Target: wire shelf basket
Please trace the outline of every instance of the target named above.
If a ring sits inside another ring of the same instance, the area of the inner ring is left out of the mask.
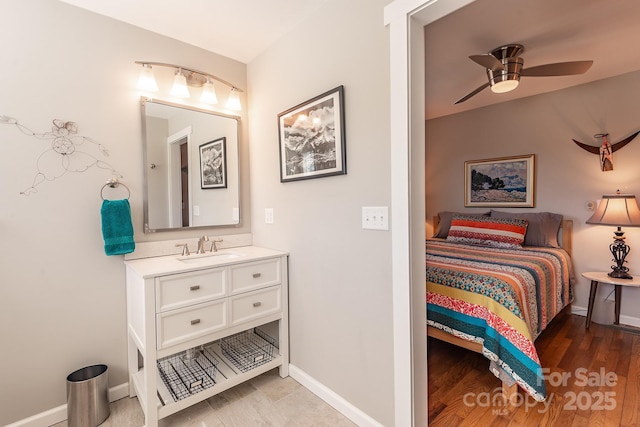
[[[215,385],[216,372],[218,361],[210,350],[204,347],[197,349],[192,349],[166,357],[157,361],[160,377],[175,401],[181,400]]]
[[[227,357],[240,371],[245,372],[268,362],[274,359],[274,348],[277,347],[277,341],[259,329],[254,328],[253,330],[249,330],[220,339],[220,345],[223,355]]]

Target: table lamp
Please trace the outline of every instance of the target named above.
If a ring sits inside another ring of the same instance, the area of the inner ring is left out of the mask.
[[[612,271],[607,275],[614,278],[632,279],[632,276],[628,273],[629,269],[624,266],[626,256],[628,255],[630,248],[625,242],[624,233],[621,228],[623,226],[640,226],[640,211],[634,195],[630,195],[620,194],[619,189],[615,195],[603,195],[599,205],[595,212],[585,223],[591,224],[617,226],[617,231],[614,232],[614,242],[609,247],[616,265],[611,265]]]

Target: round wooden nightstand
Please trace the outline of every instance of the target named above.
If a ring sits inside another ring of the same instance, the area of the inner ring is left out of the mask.
[[[591,284],[586,323],[585,327],[588,329],[590,325],[598,284],[603,283],[615,285],[615,319],[614,324],[619,325],[621,294],[622,286],[627,286],[640,287],[640,276],[635,276],[631,279],[622,279],[609,277],[607,272],[586,272],[581,275],[591,281]]]

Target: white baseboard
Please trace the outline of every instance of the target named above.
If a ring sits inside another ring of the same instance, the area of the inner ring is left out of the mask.
[[[571,313],[574,314],[587,317],[586,316],[587,310],[587,308],[579,306],[572,304],[571,307]]]
[[[295,366],[290,364],[289,369],[290,376],[356,424],[362,427],[382,427],[384,426],[334,392]],[[63,421],[67,419],[67,404],[59,406],[5,426],[6,427],[47,427]],[[109,389],[109,401],[112,402],[128,396],[129,390],[128,382]]]
[[[315,394],[324,401],[359,426],[364,427],[382,427],[384,426],[334,392],[295,366],[291,364],[289,366],[289,373],[291,377]]]
[[[6,427],[47,427],[63,421],[67,419],[67,405],[65,404],[59,406],[24,419],[5,426]],[[109,401],[112,402],[123,398],[129,395],[129,386],[127,382],[109,389]]]
[[[625,325],[636,327],[640,328],[640,318],[635,317],[621,314],[620,317],[620,324]],[[572,305],[571,310],[572,314],[580,315],[586,317],[587,311],[588,311],[586,307]]]

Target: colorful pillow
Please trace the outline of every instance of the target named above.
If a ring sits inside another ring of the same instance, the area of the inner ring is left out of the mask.
[[[513,218],[524,219],[528,221],[527,231],[525,237],[524,246],[551,247],[557,248],[561,247],[558,241],[558,234],[561,223],[563,219],[563,215],[548,212],[516,213],[506,212],[491,210],[491,218]]]
[[[469,244],[473,244],[504,248],[521,248],[524,241],[528,223],[525,219],[509,218],[473,217],[472,216],[454,215],[452,219],[447,241]]]
[[[451,221],[454,215],[474,216],[483,216],[488,217],[490,214],[490,212],[482,213],[462,213],[447,211],[443,211],[438,213],[439,220],[437,229],[434,233],[433,238],[447,238],[451,224]]]

